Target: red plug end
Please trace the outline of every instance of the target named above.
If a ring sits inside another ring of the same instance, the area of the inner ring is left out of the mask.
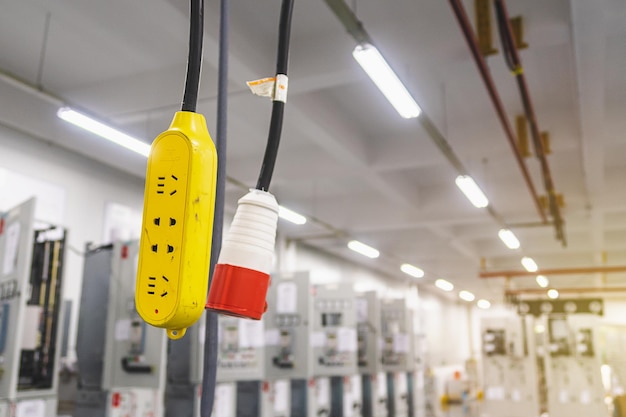
[[[265,300],[270,281],[269,272],[272,264],[278,215],[278,205],[275,199],[270,193],[259,190],[252,190],[247,195],[241,198],[232,225],[226,237],[214,272],[206,305],[207,309],[226,315],[260,320],[267,307]]]
[[[218,264],[215,269],[214,280],[209,295],[206,308],[227,315],[260,320],[266,309],[266,302],[265,298],[270,281],[270,275],[254,270],[237,266],[225,264]]]

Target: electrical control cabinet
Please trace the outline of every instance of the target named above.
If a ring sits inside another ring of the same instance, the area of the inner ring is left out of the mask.
[[[63,271],[66,235],[65,230],[56,226],[34,227],[35,199],[31,199],[5,213],[0,214],[0,413],[22,415],[27,412],[32,412],[39,416],[51,417],[56,415],[59,353],[62,336],[62,315]]]
[[[330,377],[331,391],[331,406],[330,415],[340,417],[360,416],[362,408],[361,383],[358,372],[357,357],[358,348],[356,324],[356,295],[351,284],[333,284],[331,285],[316,285],[312,287],[313,310],[311,343],[313,347],[313,375],[317,377]]]
[[[351,285],[311,285],[308,273],[299,272],[284,276],[273,275],[267,299],[268,310],[264,318],[266,329],[266,373],[268,381],[290,380],[291,417],[322,416],[361,416],[361,378],[353,378],[358,375],[357,359],[356,304],[355,294]]]
[[[309,415],[307,408],[317,408],[315,397],[311,392],[316,389],[316,382],[312,377],[312,366],[313,354],[311,344],[311,326],[310,317],[312,305],[309,274],[305,272],[297,272],[293,274],[283,275],[273,274],[267,296],[268,309],[264,316],[265,330],[265,363],[266,381],[271,384],[277,381],[289,381],[287,385],[287,396],[290,400],[289,413],[292,417],[305,417]],[[329,412],[330,400],[327,406],[321,406],[321,411]],[[324,391],[328,393],[325,397],[330,397],[330,389],[329,384]],[[283,392],[279,390],[278,395],[283,396]],[[279,397],[279,404],[285,402]]]
[[[141,417],[149,415],[158,417],[163,415],[163,393],[165,385],[166,359],[166,335],[162,330],[148,325],[140,317],[135,308],[134,296],[137,262],[138,242],[116,242],[112,244],[86,250],[78,327],[77,348],[78,365],[80,370],[78,394],[75,417],[120,416]]]
[[[601,377],[601,364],[597,332],[598,328],[598,316],[590,314],[573,314],[569,315],[554,315],[544,316],[543,323],[546,333],[546,342],[544,359],[545,363],[546,382],[548,389],[548,412],[551,417],[563,417],[575,415],[607,415],[607,409],[604,403],[604,390]]]
[[[290,405],[289,380],[281,380],[271,381],[265,380],[265,339],[264,320],[258,321],[226,316],[220,316],[218,320],[218,347],[217,370],[218,392],[222,393],[221,399],[216,396],[213,414],[217,417],[236,417],[240,416],[261,417],[288,417]]]
[[[541,408],[538,383],[541,375],[538,369],[534,329],[535,323],[533,316],[506,316],[504,317],[483,318],[481,323],[484,382],[485,397],[482,409],[486,417],[498,417],[504,415],[515,417],[533,416],[541,414]]]
[[[355,293],[350,284],[337,284],[324,286],[318,285],[312,287],[313,310],[311,344],[313,348],[313,354],[314,358],[312,371],[314,376],[349,376],[358,374],[357,361],[356,301]]]
[[[362,376],[362,385],[363,417],[387,417],[388,413],[387,406],[387,384],[386,375],[382,367],[382,353],[380,340],[382,336],[381,329],[380,301],[375,291],[358,294],[356,302],[357,320],[358,362],[359,371]]]
[[[413,371],[415,363],[412,348],[413,321],[404,299],[382,299],[381,304],[381,359],[382,369],[387,375],[388,415],[398,417],[409,416],[409,405],[409,377],[408,373]]]

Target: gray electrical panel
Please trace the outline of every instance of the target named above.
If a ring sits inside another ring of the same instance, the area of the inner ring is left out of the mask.
[[[264,398],[270,394],[269,384],[263,382],[265,365],[265,356],[264,352],[265,338],[263,321],[258,321],[219,315],[218,326],[217,392],[214,408],[214,417],[270,417],[275,415],[279,417],[287,417],[284,413],[288,412],[288,405],[283,406],[281,412],[273,415],[274,409]]]
[[[217,378],[218,382],[255,381],[260,381],[265,377],[264,330],[263,321],[250,320],[227,316],[218,316],[218,349]]]
[[[607,407],[604,403],[604,388],[602,382],[600,369],[601,363],[597,333],[599,322],[598,317],[593,314],[547,315],[543,321],[546,334],[544,350],[544,357],[546,380],[548,395],[548,412],[551,417],[563,417],[575,415],[586,415],[593,416],[606,414]]]
[[[311,285],[308,273],[301,272],[282,276],[274,275],[267,299],[268,309],[264,319],[266,326],[266,374],[269,381],[290,380],[290,417],[323,416],[360,416],[361,400],[360,381],[357,364],[356,299],[351,285]]]
[[[78,328],[77,345],[78,364],[80,369],[79,386],[75,417],[104,417],[153,415],[157,417],[163,415],[163,393],[165,386],[166,335],[163,330],[146,324],[140,317],[135,309],[134,296],[137,262],[138,242],[120,242],[96,248],[90,248],[86,251]]]
[[[63,273],[66,233],[64,229],[52,226],[34,229],[35,199],[32,199],[0,215],[0,415],[35,413],[40,416],[52,417],[56,415],[59,353],[62,336],[62,312]]]
[[[358,362],[359,370],[362,375],[362,385],[363,417],[387,417],[388,413],[387,406],[387,379],[382,367],[381,335],[381,318],[380,301],[375,290],[358,295],[356,300],[358,344]]]
[[[340,417],[361,416],[362,403],[361,386],[357,363],[358,346],[356,324],[356,295],[351,284],[313,285],[312,290],[313,309],[311,342],[314,356],[313,373],[314,377],[330,377],[331,399],[330,415]]]
[[[388,411],[388,415],[396,417],[408,416],[410,412],[409,406],[410,398],[408,373],[414,369],[415,364],[412,350],[413,340],[413,323],[410,311],[407,307],[404,299],[382,299],[381,304],[381,331],[382,335],[381,360],[383,371],[387,373]]]
[[[287,276],[272,275],[271,285],[268,291],[267,298],[268,309],[264,316],[266,331],[265,349],[267,379],[271,380],[292,379],[306,379],[312,376],[312,366],[313,358],[310,340],[311,327],[310,323],[311,293],[309,275],[305,272],[300,272]]]
[[[348,376],[358,374],[357,360],[356,301],[356,296],[351,284],[333,284],[312,286],[313,312],[311,342],[314,358],[312,371],[314,376]]]
[[[530,316],[522,317],[497,317],[484,318],[481,323],[482,329],[482,340],[484,387],[485,396],[482,410],[486,417],[497,417],[503,415],[518,417],[542,414],[541,409],[538,384],[539,379],[534,332],[534,318]]]

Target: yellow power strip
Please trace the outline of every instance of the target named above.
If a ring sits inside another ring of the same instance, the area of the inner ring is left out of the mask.
[[[200,318],[206,301],[214,212],[217,165],[216,149],[208,132],[204,116],[197,113],[180,111],[176,113],[169,129],[158,136],[152,145],[147,168],[142,229],[135,297],[137,311],[148,324],[167,329],[168,338],[178,339],[184,336],[186,329]]]

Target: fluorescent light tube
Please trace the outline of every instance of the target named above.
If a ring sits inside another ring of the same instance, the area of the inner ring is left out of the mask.
[[[370,44],[363,44],[357,46],[353,51],[353,56],[363,69],[401,116],[408,119],[417,117],[421,114],[421,109],[400,80],[377,49],[377,48]]]
[[[463,290],[459,292],[459,297],[463,300],[469,302],[470,302],[474,301],[475,297],[475,295],[469,291]]]
[[[500,238],[505,245],[510,249],[518,249],[520,246],[520,242],[512,231],[508,229],[500,229],[498,233],[499,238]]]
[[[99,136],[125,148],[147,157],[150,151],[150,145],[131,136],[98,121],[82,113],[76,111],[68,107],[62,107],[57,112],[57,116],[61,119],[84,129]]]
[[[378,250],[363,243],[355,240],[353,240],[348,243],[348,248],[360,254],[373,259],[379,257],[380,253]]]
[[[549,291],[548,289],[547,296],[551,299],[557,299],[559,296],[559,292],[555,289],[550,289]]]
[[[454,289],[454,285],[450,282],[446,280],[442,279],[437,279],[435,282],[435,286],[444,291],[451,291]]]
[[[539,275],[536,277],[536,281],[537,283],[540,287],[545,288],[549,285],[549,281],[548,278],[542,275]]]
[[[528,257],[524,257],[521,259],[521,263],[528,272],[535,272],[538,270],[538,266],[534,260],[532,258]]]
[[[482,309],[488,309],[491,307],[491,303],[487,300],[483,299],[481,299],[477,301],[477,306]]]
[[[488,206],[489,202],[487,198],[483,192],[471,177],[466,175],[460,175],[456,178],[455,182],[458,188],[464,193],[467,198],[475,207],[479,208],[483,208]]]
[[[278,214],[280,218],[281,218],[297,225],[304,225],[307,221],[306,217],[302,215],[284,207],[279,205],[279,210]]]
[[[417,267],[410,264],[402,264],[400,268],[402,272],[416,278],[420,278],[424,277],[424,271],[421,269]]]

